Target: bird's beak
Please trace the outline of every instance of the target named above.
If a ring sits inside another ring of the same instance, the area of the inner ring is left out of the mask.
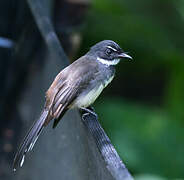
[[[125,58],[134,59],[132,57],[125,53],[122,53],[118,55],[118,58]]]

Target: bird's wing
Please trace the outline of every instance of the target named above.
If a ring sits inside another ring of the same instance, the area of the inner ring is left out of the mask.
[[[61,73],[57,76],[49,89],[46,94],[46,102],[45,107],[39,119],[36,121],[34,123],[28,132],[18,150],[15,156],[13,164],[13,170],[15,171],[19,165],[20,167],[23,165],[26,154],[30,151],[31,151],[39,136],[44,127],[53,119],[57,119],[62,113],[63,116],[66,111],[67,102],[63,99],[67,99],[71,100],[72,98],[72,92],[71,94],[72,89],[65,85],[64,79],[62,75],[62,70]],[[60,97],[63,96],[63,98]]]
[[[51,115],[55,120],[53,128],[54,127],[55,127],[61,118],[65,113],[68,109],[68,108],[75,99],[80,93],[80,91],[86,88],[90,82],[91,78],[97,71],[97,64],[93,61],[86,62],[86,59],[83,57],[73,63],[58,74],[52,84],[48,90],[46,94],[46,100],[47,98],[46,104],[46,108],[49,109]],[[45,124],[46,126],[50,121],[51,119],[47,118]]]

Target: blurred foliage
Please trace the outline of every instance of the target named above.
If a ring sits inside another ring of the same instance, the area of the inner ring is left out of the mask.
[[[121,156],[128,166],[130,171],[131,171],[135,174],[141,174],[145,173],[162,175],[168,177],[184,177],[184,173],[183,169],[184,165],[183,153],[184,147],[184,143],[182,143],[184,138],[183,127],[181,127],[179,123],[177,123],[171,119],[168,113],[160,108],[147,106],[141,104],[135,103],[131,103],[123,99],[119,98],[108,98],[102,99],[102,97],[98,103],[96,108],[101,120],[102,126],[104,127]]]
[[[106,89],[104,95],[96,101],[96,108],[102,122],[101,123],[110,137],[129,168],[138,180],[155,180],[184,178],[184,160],[183,156],[184,150],[184,133],[183,129],[184,125],[184,113],[183,109],[184,105],[184,45],[183,41],[184,23],[184,1],[166,0],[141,0],[137,1],[131,0],[93,0],[91,10],[88,16],[86,25],[83,31],[83,42],[79,56],[87,52],[90,46],[99,41],[105,39],[111,39],[119,43],[126,53],[127,51],[134,59],[132,62],[124,61],[117,66],[117,75],[110,88]]]

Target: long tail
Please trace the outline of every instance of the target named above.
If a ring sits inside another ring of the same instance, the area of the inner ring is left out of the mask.
[[[31,128],[28,132],[19,148],[15,156],[13,164],[13,169],[15,172],[18,166],[22,167],[22,166],[24,162],[25,156],[27,152],[31,151],[38,138],[44,127],[44,123],[47,118],[48,118],[49,112],[48,110],[43,110],[43,111],[39,119],[33,124]]]

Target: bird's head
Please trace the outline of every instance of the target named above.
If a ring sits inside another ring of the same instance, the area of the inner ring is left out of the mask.
[[[90,51],[87,53],[90,55],[95,56],[96,59],[102,63],[108,65],[115,65],[119,63],[120,59],[127,58],[132,59],[132,57],[127,54],[122,50],[118,44],[111,40],[105,40],[98,43],[91,47]]]

